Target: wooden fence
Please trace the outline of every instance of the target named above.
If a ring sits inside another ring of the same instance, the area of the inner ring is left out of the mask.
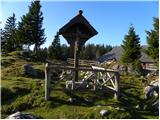
[[[75,69],[76,70],[80,72],[81,71],[87,74],[88,73],[90,74],[85,76],[84,77],[84,78],[78,81],[74,81],[74,79],[71,80],[72,85],[71,90],[74,90],[75,88],[75,86],[78,82],[84,84],[82,83],[87,83],[88,78],[91,78],[93,82],[93,90],[95,91],[100,87],[105,87],[113,91],[115,99],[118,99],[119,95],[119,79],[120,81],[119,73],[118,71],[109,69],[106,69],[96,66],[91,65],[93,66],[86,68],[88,67],[83,67],[84,64],[80,66],[77,68],[75,68],[71,66],[56,64],[51,64],[47,63],[46,65],[45,72],[45,98],[47,101],[50,97],[50,92],[51,82],[53,78],[51,77],[53,73],[53,71],[61,70],[64,71],[72,71],[70,72],[74,74]],[[66,78],[64,78],[61,74],[61,80]],[[94,62],[89,61],[90,63],[94,63],[95,64]],[[84,61],[81,61],[81,63],[84,63]],[[85,65],[87,62],[88,61],[85,61]],[[72,60],[69,61],[73,62]],[[107,83],[111,82],[110,83],[110,84]]]

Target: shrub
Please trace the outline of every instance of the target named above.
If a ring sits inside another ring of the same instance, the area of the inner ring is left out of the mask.
[[[18,95],[24,95],[30,92],[30,89],[29,88],[25,88],[17,86],[13,86],[15,87],[12,87],[13,91]]]
[[[1,89],[1,94],[2,98],[1,96],[2,104],[6,101],[10,99],[14,96],[14,94],[10,89],[3,87]]]

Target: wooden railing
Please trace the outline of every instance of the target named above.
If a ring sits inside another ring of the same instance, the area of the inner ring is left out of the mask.
[[[89,75],[80,80],[83,85],[84,82],[85,84],[88,78],[92,79],[93,85],[93,90],[95,91],[100,87],[105,87],[113,91],[115,99],[118,99],[119,95],[119,79],[120,81],[119,73],[118,71],[110,69],[105,69],[97,66],[93,66],[86,68],[81,66],[77,68],[75,68],[71,66],[56,64],[48,64],[47,62],[45,70],[45,98],[47,101],[50,97],[50,89],[51,85],[50,84],[52,80],[51,80],[52,78],[51,77],[53,73],[53,71],[61,70],[66,71],[73,71],[70,73],[74,73],[75,70],[86,73],[88,72],[90,75],[89,77]],[[74,90],[77,83],[77,81],[74,81],[74,79],[71,80],[72,85],[71,90]],[[61,78],[64,79],[64,77]],[[100,81],[101,79],[101,83]],[[108,84],[109,83],[111,84]]]
[[[87,60],[78,60],[79,64],[79,66],[85,66],[98,65],[98,62],[97,61]],[[70,58],[68,58],[67,61],[67,63],[73,65],[74,63],[74,59]]]

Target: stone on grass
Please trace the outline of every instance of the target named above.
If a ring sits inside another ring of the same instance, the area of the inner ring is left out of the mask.
[[[26,75],[32,76],[35,77],[37,76],[37,73],[35,69],[29,64],[25,64],[23,65],[24,69],[23,74]]]
[[[72,87],[72,81],[66,81],[66,89],[71,89]]]
[[[86,83],[82,81],[77,81],[79,82],[75,82],[75,87],[74,85],[75,89],[82,89],[82,91],[85,87],[86,89]],[[72,87],[73,81],[66,81],[66,89],[71,89]]]
[[[19,112],[17,112],[15,113],[10,115],[5,119],[37,119],[37,117],[31,114]]]
[[[124,108],[116,107],[114,109],[122,111],[126,111],[125,110]]]
[[[101,110],[100,112],[101,116],[106,116],[108,114],[108,110]]]
[[[98,107],[102,107],[99,103],[97,106]]]
[[[149,85],[144,88],[145,98],[147,99],[154,96],[157,96],[159,92],[159,84],[157,79],[156,81],[152,81]]]
[[[69,98],[68,101],[72,103],[73,103],[77,101],[76,98]]]

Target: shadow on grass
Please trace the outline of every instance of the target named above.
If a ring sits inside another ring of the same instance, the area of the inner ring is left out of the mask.
[[[137,94],[129,93],[125,91],[123,91],[123,93],[120,99],[121,102],[125,108],[130,114],[132,119],[146,119],[148,117],[154,117],[158,116],[158,112],[156,111],[148,110],[144,109],[144,107],[146,104],[146,100],[141,98],[140,99],[138,92]],[[141,105],[142,108],[138,109],[137,110],[136,105]]]
[[[26,94],[30,93],[30,90],[25,88],[17,87],[13,87],[13,90],[7,89],[9,88],[2,87],[1,90],[1,97],[2,95],[1,100],[1,104],[3,105],[11,103],[17,99],[17,97],[22,96]]]
[[[93,106],[99,101],[106,101],[112,98],[113,98],[113,93],[109,92],[95,91],[97,92],[91,91],[77,91],[79,90],[72,91],[64,89],[63,90],[61,89],[62,92],[66,94],[65,97],[61,96],[63,97],[56,96],[55,98],[54,94],[50,97],[49,102],[50,100],[50,104],[49,106],[53,108],[58,107],[62,105],[66,105],[79,106],[84,106],[89,107]],[[60,91],[60,89],[54,89],[54,91]]]

